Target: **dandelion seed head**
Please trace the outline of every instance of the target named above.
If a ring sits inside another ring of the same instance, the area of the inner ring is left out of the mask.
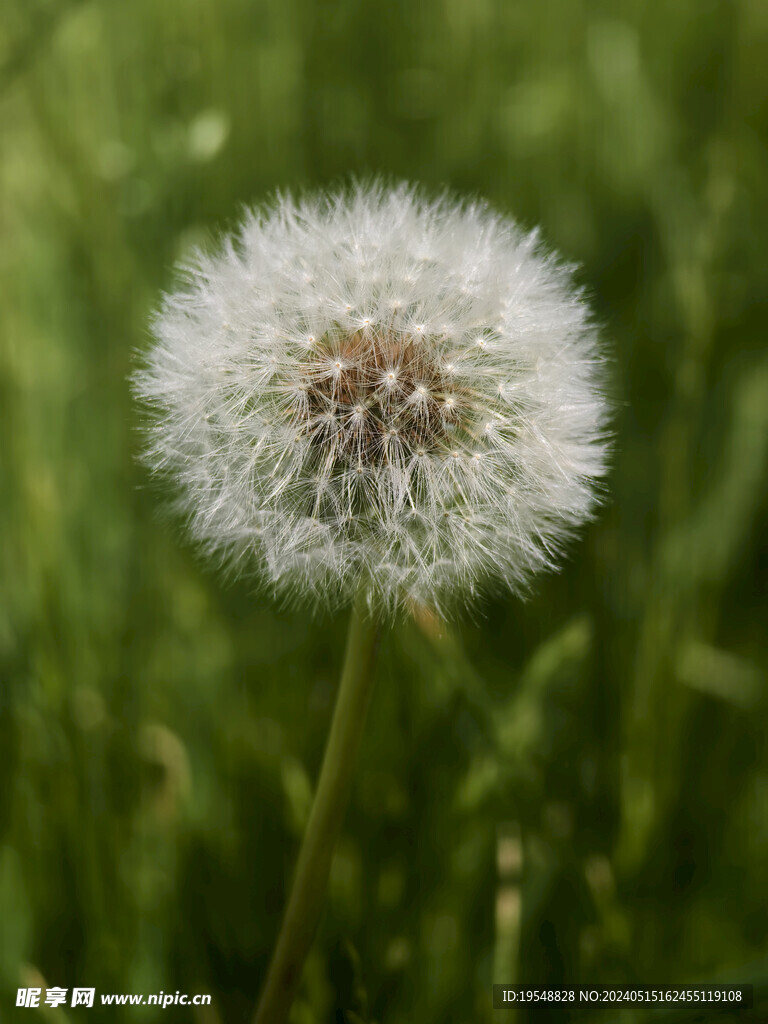
[[[199,255],[184,287],[167,296],[153,323],[155,342],[133,384],[151,414],[147,459],[153,470],[172,476],[193,537],[238,570],[253,570],[285,598],[336,605],[363,589],[372,608],[392,612],[418,603],[445,614],[496,585],[521,593],[538,570],[555,568],[564,543],[594,509],[596,485],[605,468],[606,405],[602,396],[599,351],[589,309],[572,285],[570,270],[541,248],[538,238],[482,205],[428,197],[406,184],[392,189],[376,185],[298,200],[286,196],[248,215],[237,236],[214,255]]]

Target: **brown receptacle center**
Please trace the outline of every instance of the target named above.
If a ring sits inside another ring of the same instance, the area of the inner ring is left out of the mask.
[[[449,438],[454,433],[466,404],[460,389],[450,379],[450,374],[426,339],[369,331],[358,331],[350,335],[324,336],[313,343],[303,371],[303,388],[307,399],[296,418],[304,422],[307,435],[336,462],[365,467],[450,449]]]

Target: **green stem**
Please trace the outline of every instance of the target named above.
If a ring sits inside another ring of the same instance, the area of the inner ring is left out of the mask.
[[[343,670],[328,740],[308,824],[303,838],[287,908],[253,1024],[284,1024],[296,993],[305,959],[313,940],[323,905],[334,848],[342,823],[351,788],[373,681],[372,666],[379,629],[369,615],[362,601],[358,600],[351,615]]]

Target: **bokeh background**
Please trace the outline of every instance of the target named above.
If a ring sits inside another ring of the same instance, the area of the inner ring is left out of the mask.
[[[334,864],[328,905],[292,1019],[295,1024],[491,1024],[491,982],[538,984],[750,981],[768,1002],[768,665],[766,600],[768,105],[768,7],[763,0],[367,0],[130,0],[3,0],[0,27],[0,365],[2,578],[0,588],[0,1020],[43,1018],[14,1004],[18,985],[96,986],[98,992],[211,992],[212,1010],[90,1010],[99,1021],[248,1022],[278,925],[327,730],[346,623],[273,608],[244,581],[225,582],[191,550],[177,524],[158,515],[163,496],[136,463],[139,418],[126,381],[161,289],[172,285],[174,264],[279,187],[306,187],[372,171],[480,195],[533,227],[580,267],[611,348],[616,454],[605,506],[561,574],[541,581],[530,601],[493,601],[478,619],[446,630],[424,616],[388,631],[353,800]],[[691,1020],[677,1009],[649,1015],[593,1013],[589,1021]],[[565,1021],[555,1008],[530,1020]]]

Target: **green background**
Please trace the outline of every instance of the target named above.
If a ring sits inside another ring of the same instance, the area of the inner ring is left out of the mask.
[[[490,1010],[492,981],[534,984],[754,981],[768,997],[768,703],[765,590],[768,393],[766,310],[768,7],[763,0],[541,0],[341,0],[130,0],[4,0],[0,17],[0,358],[2,588],[0,606],[0,1020],[43,1019],[14,1005],[18,985],[96,986],[97,993],[212,992],[213,1009],[196,1017],[184,1010],[65,1011],[68,1019],[225,1024],[249,1020],[278,924],[328,726],[346,622],[273,608],[244,581],[225,582],[191,550],[179,525],[158,515],[163,496],[134,459],[142,441],[127,379],[161,290],[172,285],[174,263],[280,187],[306,187],[372,171],[485,196],[580,265],[611,352],[616,445],[606,504],[559,575],[541,580],[530,601],[495,600],[475,619],[443,631],[423,617],[386,633],[356,787],[333,869],[328,905],[292,1018],[295,1023],[476,1024],[512,1018]],[[563,1013],[543,1009],[530,1020],[560,1022]]]

